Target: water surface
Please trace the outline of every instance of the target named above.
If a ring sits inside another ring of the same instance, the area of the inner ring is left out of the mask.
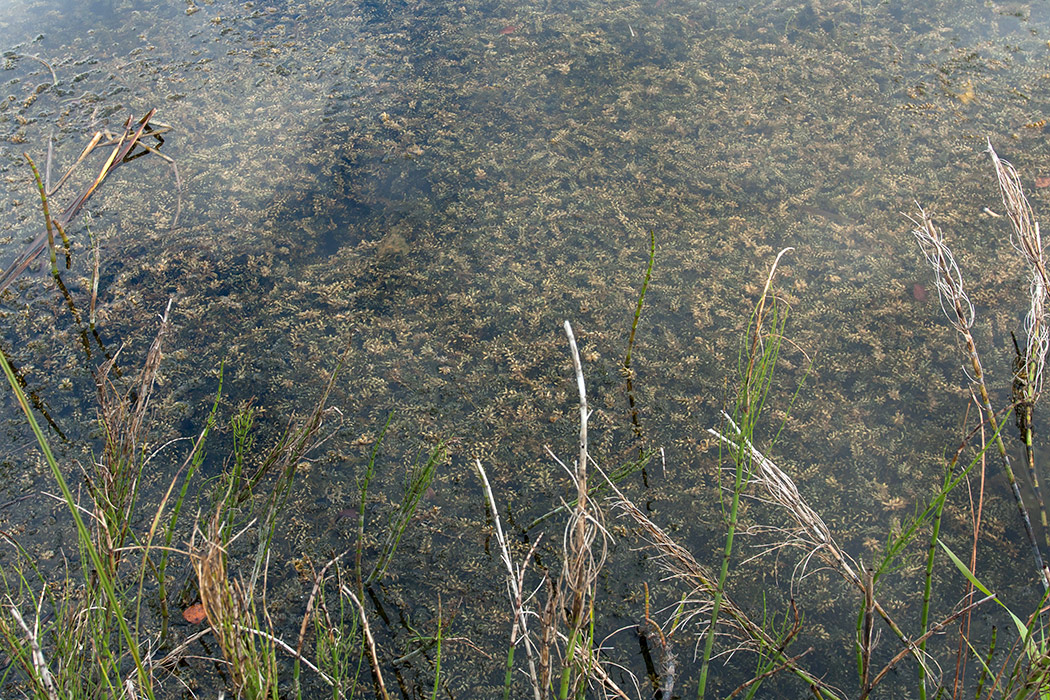
[[[154,440],[194,434],[209,409],[220,362],[226,361],[227,412],[250,397],[264,412],[264,437],[314,401],[346,344],[352,348],[332,402],[344,413],[341,427],[301,477],[278,553],[323,559],[351,543],[352,527],[339,513],[356,505],[355,479],[389,410],[397,411],[385,448],[385,499],[396,499],[404,465],[441,438],[451,439],[450,457],[406,540],[383,602],[419,622],[434,620],[437,598],[462,608],[455,629],[495,658],[463,648],[444,667],[452,697],[492,697],[502,680],[500,656],[510,621],[472,459],[485,461],[508,519],[519,527],[560,502],[569,486],[543,446],[567,457],[575,452],[575,392],[561,321],[570,319],[581,341],[592,404],[592,451],[602,464],[618,465],[638,450],[620,369],[647,256],[649,230],[657,234],[657,259],[634,353],[644,445],[664,448],[664,464],[629,482],[628,492],[705,563],[718,562],[717,454],[704,439],[732,392],[740,337],[776,251],[791,246],[778,275],[777,292],[791,306],[790,337],[764,438],[788,418],[773,454],[854,557],[875,558],[890,527],[932,492],[945,459],[961,438],[969,391],[960,348],[941,315],[906,218],[918,202],[935,214],[954,247],[979,314],[976,332],[999,405],[1009,402],[1011,340],[1026,309],[1024,275],[1001,218],[985,140],[1017,166],[1039,216],[1047,198],[1034,179],[1050,174],[1045,128],[1050,62],[1046,6],[965,2],[775,2],[751,9],[731,2],[246,2],[132,3],[102,1],[0,3],[0,81],[0,252],[6,262],[37,234],[41,219],[22,151],[43,162],[53,134],[56,170],[73,162],[92,133],[157,107],[157,119],[175,127],[160,149],[178,165],[181,196],[169,165],[151,156],[120,167],[71,228],[74,264],[63,278],[76,305],[87,306],[91,236],[101,243],[98,337],[84,331],[47,275],[26,275],[0,298],[1,342],[52,425],[71,474],[94,434],[91,369],[119,348],[129,371],[141,360],[168,298],[175,299]],[[817,575],[798,592],[818,645],[834,682],[851,689],[853,600],[831,576]],[[1006,487],[993,479],[983,566],[990,581],[1005,581],[1022,611],[1038,592]],[[601,585],[607,632],[639,620],[643,579],[666,606],[677,596],[631,548],[638,542],[618,524],[614,558]],[[6,398],[0,482],[12,498],[48,485],[14,405]],[[51,555],[73,542],[71,531],[41,525],[65,519],[46,497],[1,510],[0,516]],[[273,601],[294,627],[303,602],[290,565],[279,564]],[[741,577],[784,592],[793,562],[764,560],[741,570]],[[903,605],[918,598],[917,570],[910,561],[886,595]],[[613,657],[638,671],[637,641],[625,633],[610,642]],[[950,505],[949,539],[965,548],[965,501]],[[717,680],[725,695],[747,675],[749,660]],[[164,485],[180,458],[172,453],[149,477]],[[407,634],[395,623],[381,632],[394,650]],[[737,597],[760,611],[760,593],[747,584]],[[696,670],[686,661],[680,686],[692,695]],[[59,200],[90,178],[85,167]],[[805,386],[788,417],[789,401],[804,376]],[[946,584],[942,613],[957,600]],[[785,678],[785,698],[799,689]]]

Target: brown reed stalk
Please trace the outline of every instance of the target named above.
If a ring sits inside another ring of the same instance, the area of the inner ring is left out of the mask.
[[[944,619],[933,625],[920,637],[916,640],[916,644],[923,643],[934,635],[939,634],[955,620],[967,615],[979,606],[996,598],[993,594],[973,602],[954,612]],[[870,683],[868,691],[884,679],[888,673],[894,669],[906,656],[913,652],[909,649],[903,649],[896,654],[883,668]],[[867,692],[860,696],[860,700],[865,700],[868,696]]]
[[[534,697],[538,700],[549,699],[556,659],[552,652],[560,642],[565,646],[560,652],[561,674],[556,696],[563,700],[580,697],[587,683],[596,682],[608,694],[627,700],[629,696],[617,685],[599,657],[592,635],[594,617],[596,580],[607,556],[607,533],[604,528],[602,512],[588,496],[588,409],[585,380],[577,346],[570,322],[566,321],[564,327],[569,343],[579,395],[579,449],[576,463],[570,468],[548,449],[548,453],[571,477],[576,488],[576,502],[567,507],[569,514],[563,537],[561,572],[555,584],[544,574],[548,594],[545,606],[536,615],[539,620],[539,642],[532,641],[528,624],[530,615],[525,608],[528,601],[524,595],[524,573],[539,541],[534,542],[522,566],[515,566],[512,560],[486,473],[479,460],[474,460],[494,521],[502,560],[507,570],[508,591],[515,617],[508,656],[504,698],[510,697],[514,649],[520,640],[525,645]],[[564,633],[558,629],[562,621],[566,626]]]
[[[594,613],[595,583],[607,556],[607,542],[601,509],[592,503],[588,494],[588,424],[589,414],[585,380],[576,340],[570,322],[565,320],[564,329],[569,342],[579,397],[579,452],[575,466],[571,469],[554,457],[571,476],[576,487],[577,496],[565,529],[562,568],[556,588],[564,592],[564,599],[568,605],[567,618],[567,644],[563,660],[559,697],[563,700],[570,696],[578,697],[584,683],[592,676],[613,693],[622,693],[611,681],[596,655],[591,634]]]
[[[95,463],[94,477],[90,481],[94,501],[100,551],[106,553],[111,568],[110,573],[114,575],[120,561],[120,553],[129,533],[131,512],[137,496],[139,479],[145,462],[146,419],[163,354],[162,346],[169,326],[168,318],[172,302],[170,298],[140,374],[126,391],[120,392],[108,378],[115,365],[116,357],[109,359],[96,371],[95,378],[99,409],[99,420],[105,432],[104,446],[100,457]]]
[[[584,642],[589,621],[590,604],[593,599],[593,581],[596,571],[591,551],[597,532],[588,522],[590,514],[587,484],[588,438],[587,432],[589,413],[587,406],[586,388],[576,342],[569,322],[565,321],[564,328],[570,344],[579,395],[579,454],[574,471],[570,471],[577,490],[576,506],[571,510],[566,529],[561,578],[569,593],[568,628],[569,643],[563,660],[562,679],[562,699],[566,697],[565,689],[570,682],[570,674],[578,663],[577,656],[586,653]]]
[[[718,589],[717,577],[696,561],[690,552],[676,542],[646,516],[614,486],[610,485],[617,494],[613,506],[632,519],[640,529],[649,547],[658,552],[654,560],[668,579],[678,580],[690,587],[691,593],[685,603],[688,607],[683,611],[680,626],[687,624],[693,618],[706,616],[712,610],[714,594]],[[780,642],[771,636],[760,624],[755,622],[723,592],[721,610],[725,614],[720,620],[720,625],[736,637],[740,648],[750,648],[769,655],[810,686],[817,697],[840,698],[839,694],[798,663],[798,657],[790,658],[783,653]]]
[[[543,700],[549,698],[555,660],[552,650],[558,635],[558,626],[561,618],[563,606],[559,590],[549,576],[544,572],[542,584],[546,590],[546,601],[538,615],[540,631],[540,639],[538,645],[538,676]]]
[[[933,269],[941,307],[949,321],[962,337],[966,348],[972,371],[971,378],[979,389],[981,405],[990,428],[1021,519],[1023,523],[1031,550],[1045,590],[1050,588],[1050,570],[1045,563],[1040,550],[1007,453],[986,385],[983,369],[971,330],[975,313],[974,308],[965,292],[960,270],[941,233],[925,210],[919,207],[920,220],[910,219],[915,226],[913,233],[925,258]]]
[[[350,598],[355,605],[361,620],[362,629],[367,645],[369,662],[377,692],[383,700],[390,700],[382,675],[381,668],[376,649],[376,645],[369,626],[366,612],[361,602],[349,587],[342,585],[342,592]]]
[[[226,503],[224,498],[218,504],[208,523],[206,534],[196,529],[190,545],[192,563],[197,576],[202,605],[213,633],[229,666],[234,689],[238,697],[261,698],[275,696],[278,678],[275,657],[265,645],[272,642],[271,637],[257,634],[256,616],[250,590],[236,580],[231,580],[227,570],[227,548],[234,538],[227,539],[224,533],[224,516],[222,512]],[[257,636],[264,640],[260,643],[256,641]]]
[[[138,145],[146,146],[139,141],[145,133],[158,136],[171,128],[163,124],[160,129],[153,129],[150,122],[156,110],[152,109],[134,125],[131,116],[126,120],[123,132],[102,145],[114,147],[98,174],[89,186],[78,196],[56,217],[48,220],[60,224],[63,228],[68,225],[79,212],[87,201],[114,169],[129,160],[128,155]],[[48,245],[54,250],[53,233],[50,228],[37,236],[0,275],[0,292],[7,288],[32,262]],[[46,197],[51,197],[58,191],[75,169],[100,143],[103,137],[101,131],[96,133],[75,163],[52,189],[46,193]],[[53,260],[53,270],[58,267]]]
[[[872,642],[874,599],[874,572],[864,567],[864,616],[860,641],[862,655],[861,672],[861,683],[862,695],[867,695],[870,691],[870,666],[872,646]]]

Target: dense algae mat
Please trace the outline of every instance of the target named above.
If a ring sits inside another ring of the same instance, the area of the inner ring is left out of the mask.
[[[506,614],[471,459],[483,458],[514,522],[525,523],[557,503],[567,486],[542,447],[573,453],[574,391],[560,321],[569,317],[579,333],[594,406],[592,452],[611,466],[636,452],[620,367],[652,228],[658,236],[657,262],[636,349],[636,386],[647,445],[665,447],[666,463],[630,488],[703,559],[719,526],[714,453],[705,450],[703,429],[717,423],[749,311],[775,251],[794,246],[780,273],[779,292],[793,308],[789,336],[813,363],[778,445],[777,457],[852,552],[870,559],[892,522],[929,494],[946,452],[956,446],[967,394],[958,348],[939,310],[902,213],[921,199],[951,236],[980,312],[977,331],[1003,406],[1009,401],[1010,333],[1023,315],[1025,286],[1001,221],[981,212],[999,207],[983,142],[986,136],[1021,170],[1038,213],[1045,198],[1031,183],[1046,172],[1047,24],[1039,6],[776,4],[751,12],[694,3],[540,5],[275,3],[103,10],[66,19],[25,2],[16,9],[41,13],[55,28],[5,16],[7,100],[0,109],[3,252],[10,258],[35,234],[39,216],[20,153],[42,154],[53,130],[59,164],[72,162],[90,132],[151,108],[177,131],[161,149],[179,164],[184,184],[181,225],[168,230],[176,199],[171,174],[160,160],[144,159],[114,175],[73,234],[75,261],[65,281],[80,304],[88,297],[89,247],[85,220],[101,242],[100,333],[111,355],[122,342],[133,367],[170,295],[176,299],[155,440],[194,433],[205,418],[219,361],[227,360],[230,403],[253,396],[274,430],[316,396],[347,340],[353,348],[332,402],[344,412],[344,426],[302,478],[287,516],[296,538],[278,545],[283,555],[322,557],[347,545],[355,475],[390,408],[398,410],[386,443],[391,469],[440,437],[451,437],[450,456],[399,556],[429,567],[426,580],[406,564],[386,595],[427,618],[438,593],[495,611],[459,619],[459,632],[480,642]],[[90,361],[84,357],[77,328],[51,282],[27,276],[2,299],[3,347],[70,441],[57,446],[73,458],[92,428]],[[1006,490],[992,488],[985,567],[991,579],[1025,557]],[[15,410],[6,410],[4,472],[13,497],[42,483]],[[642,571],[625,556],[608,581],[610,629],[638,615]],[[27,539],[61,513],[39,497],[0,513]],[[850,618],[852,607],[822,593],[828,581],[815,577],[808,603],[813,623]],[[808,361],[786,352],[772,418],[781,418]],[[467,668],[486,663],[486,681],[500,684],[499,666],[468,655],[449,683],[469,685]],[[283,584],[289,618],[297,617],[298,582]],[[53,555],[70,541],[50,533],[36,545]],[[828,649],[842,649],[849,632],[829,628]],[[49,88],[50,72],[28,54],[50,60],[60,83]],[[948,512],[961,524],[961,503]]]

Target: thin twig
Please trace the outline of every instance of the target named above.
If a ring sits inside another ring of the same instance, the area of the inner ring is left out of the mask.
[[[992,594],[970,604],[950,615],[940,622],[934,625],[924,634],[916,640],[916,644],[921,643],[941,631],[955,620],[977,607],[997,597]],[[870,683],[869,690],[874,687],[904,658],[913,652],[908,647],[898,652],[876,676]]]
[[[361,602],[353,592],[347,586],[343,585],[341,589],[343,593],[351,598],[358,610],[361,620],[363,633],[366,639],[370,663],[376,683],[377,689],[383,700],[389,700],[389,696],[382,677],[381,670],[376,650],[376,645],[369,626],[366,612]]]
[[[18,55],[35,60],[43,64],[50,72],[52,79],[52,87],[58,84],[57,76],[53,68],[49,62],[37,56],[29,54],[18,54]]]

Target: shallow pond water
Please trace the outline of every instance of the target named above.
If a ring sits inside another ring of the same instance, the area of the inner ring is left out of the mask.
[[[791,309],[786,348],[762,437],[766,445],[784,420],[772,453],[851,555],[871,562],[894,526],[932,495],[944,461],[962,439],[969,388],[959,348],[910,231],[916,201],[933,213],[955,250],[979,314],[975,330],[998,406],[1010,402],[1011,331],[1021,333],[1027,287],[1001,208],[986,141],[1017,166],[1038,217],[1046,207],[1050,72],[1050,15],[1041,3],[917,2],[619,2],[284,2],[88,3],[2,0],[0,12],[0,250],[5,264],[38,234],[41,215],[22,151],[43,163],[52,136],[56,174],[73,163],[92,133],[157,108],[156,120],[175,127],[159,148],[179,169],[152,155],[125,164],[108,179],[72,226],[73,264],[63,280],[82,311],[90,295],[91,239],[100,249],[97,335],[84,330],[47,274],[29,271],[0,296],[0,347],[12,358],[72,475],[97,439],[91,370],[119,349],[128,372],[139,365],[169,298],[173,325],[154,414],[156,444],[200,430],[225,361],[224,416],[249,398],[261,409],[262,443],[312,405],[347,344],[350,350],[331,401],[343,414],[338,428],[299,476],[276,550],[272,600],[289,629],[296,628],[305,595],[290,563],[306,555],[319,562],[352,543],[357,479],[389,410],[396,413],[382,451],[374,516],[397,497],[406,464],[444,438],[450,452],[403,543],[382,600],[405,619],[432,625],[439,598],[460,610],[452,632],[470,640],[443,664],[450,697],[494,697],[502,684],[501,650],[511,623],[473,459],[484,460],[510,525],[517,530],[568,497],[569,483],[544,447],[569,460],[575,449],[575,388],[561,322],[570,319],[580,339],[592,408],[591,449],[601,464],[622,464],[639,450],[620,369],[654,230],[657,256],[632,358],[643,446],[663,449],[663,459],[625,483],[626,491],[708,565],[719,561],[718,455],[705,438],[734,390],[739,343],[774,256],[787,246],[775,288]],[[843,688],[855,688],[851,633],[857,601],[839,580],[817,573],[797,593],[820,657],[812,666]],[[982,571],[1026,611],[1039,591],[1007,488],[991,464]],[[639,621],[645,581],[660,609],[678,600],[618,521],[612,559],[601,582],[604,633]],[[50,488],[16,406],[5,391],[0,460],[1,502]],[[0,520],[53,559],[76,540],[59,507],[41,495],[0,510]],[[761,613],[762,592],[781,605],[795,560],[767,558],[741,567],[738,601]],[[885,593],[902,610],[919,599],[918,566],[911,558]],[[947,539],[964,548],[968,502],[962,495],[948,503]],[[638,672],[637,641],[624,633],[609,642],[612,657]],[[737,658],[716,682],[723,696],[748,677],[750,660]],[[182,456],[174,453],[152,462],[150,488],[165,487]],[[88,183],[95,158],[55,198],[63,203]],[[408,634],[396,621],[381,632],[393,658]],[[408,665],[403,688],[425,687],[428,667]],[[945,567],[943,614],[957,601],[954,572]],[[695,693],[696,665],[682,661],[681,695]],[[226,438],[219,436],[206,472],[219,471]],[[786,677],[776,692],[795,698],[800,686]]]

